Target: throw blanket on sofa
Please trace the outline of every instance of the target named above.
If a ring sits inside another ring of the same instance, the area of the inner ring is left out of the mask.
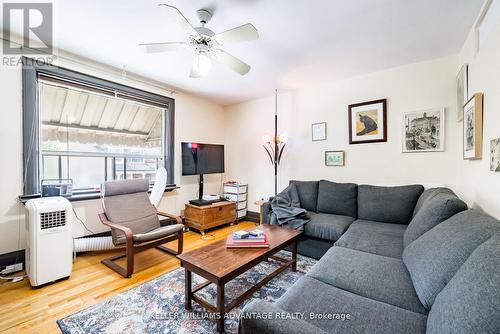
[[[306,210],[300,207],[300,202],[296,185],[292,183],[272,200],[271,203],[272,214],[270,224],[274,224],[293,229],[302,229],[305,224],[310,220]]]

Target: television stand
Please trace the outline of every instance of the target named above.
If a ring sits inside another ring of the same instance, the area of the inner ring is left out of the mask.
[[[203,236],[205,230],[222,225],[236,222],[237,219],[236,214],[236,203],[229,201],[221,201],[212,204],[199,206],[191,204],[185,204],[184,217],[186,226],[198,230]]]

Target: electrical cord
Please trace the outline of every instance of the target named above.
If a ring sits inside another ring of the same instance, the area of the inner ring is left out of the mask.
[[[74,214],[78,221],[82,224],[85,229],[86,230],[92,234],[96,234],[96,233],[89,229],[86,225],[79,217],[76,212],[74,208],[72,208]]]
[[[21,276],[16,276],[12,277],[0,276],[0,279],[10,281],[13,283],[19,282],[23,280],[24,280],[25,277],[27,277],[27,275],[23,275]]]

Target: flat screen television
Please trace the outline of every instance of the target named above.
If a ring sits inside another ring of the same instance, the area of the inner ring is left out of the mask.
[[[222,145],[197,143],[190,143],[182,142],[182,176],[191,175],[198,175],[220,173],[224,173],[224,146]]]
[[[211,204],[211,201],[203,200],[203,196],[204,174],[224,173],[224,146],[222,145],[195,143],[188,143],[182,142],[182,176],[193,175],[199,175],[199,185],[198,200],[190,200],[190,203],[198,206]]]

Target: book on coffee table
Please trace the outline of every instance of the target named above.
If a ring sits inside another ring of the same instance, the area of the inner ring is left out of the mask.
[[[269,247],[269,242],[267,237],[268,236],[264,234],[262,237],[249,237],[245,239],[240,239],[234,238],[234,236],[229,234],[226,240],[226,247],[229,248],[262,248]]]

